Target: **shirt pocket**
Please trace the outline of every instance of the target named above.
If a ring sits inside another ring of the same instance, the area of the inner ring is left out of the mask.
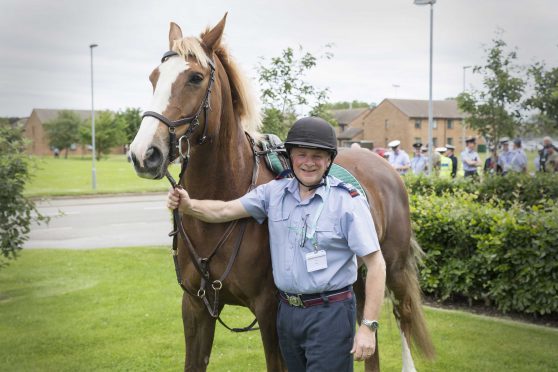
[[[346,246],[346,241],[343,237],[341,233],[340,222],[338,219],[327,216],[322,216],[318,221],[316,229],[316,236],[319,249],[337,248],[344,243]]]

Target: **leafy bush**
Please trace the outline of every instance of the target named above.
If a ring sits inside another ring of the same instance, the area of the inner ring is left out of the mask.
[[[25,146],[21,131],[4,122],[0,122],[0,244],[0,268],[7,265],[8,261],[16,258],[18,252],[27,238],[30,223],[34,219],[41,221],[46,219],[36,212],[33,202],[23,196],[25,182],[29,180],[28,163],[24,154]],[[35,212],[36,218],[31,214]]]
[[[504,202],[487,202],[477,195],[457,191],[452,194],[436,195],[411,195],[411,212],[416,236],[426,254],[421,271],[421,282],[423,290],[441,300],[464,298],[470,301],[482,301],[504,312],[515,311],[530,314],[558,314],[558,205],[553,201],[543,198],[539,204],[532,207],[525,207],[518,203],[511,204],[504,209]]]
[[[442,179],[434,177],[416,176],[409,175],[405,176],[405,183],[410,194],[417,195],[426,195],[434,193],[435,195],[450,194],[461,192],[474,193],[478,194],[479,201],[486,202],[495,199],[500,200],[507,209],[517,203],[526,206],[530,206],[539,205],[548,199],[558,199],[558,174],[542,173],[538,173],[533,176],[515,173],[511,173],[504,176],[493,176],[485,177],[480,181],[475,181],[469,178],[465,179]]]

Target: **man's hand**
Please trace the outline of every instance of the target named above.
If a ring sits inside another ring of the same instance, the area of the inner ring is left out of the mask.
[[[167,198],[167,207],[172,210],[179,208],[180,212],[184,213],[187,211],[192,209],[192,205],[191,200],[186,190],[180,187],[176,187],[178,188],[170,189]]]
[[[370,358],[374,354],[375,350],[376,338],[376,334],[365,325],[361,325],[358,329],[354,339],[353,347],[351,351],[356,361],[362,361]]]

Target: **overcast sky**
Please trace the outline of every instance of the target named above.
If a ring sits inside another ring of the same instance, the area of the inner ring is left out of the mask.
[[[147,77],[168,47],[169,21],[175,21],[181,26],[185,35],[198,35],[207,25],[214,25],[228,12],[224,39],[237,63],[250,77],[255,78],[259,57],[278,56],[283,48],[301,46],[317,55],[326,43],[333,43],[333,59],[321,62],[309,78],[317,87],[330,89],[330,100],[357,100],[380,103],[383,98],[428,99],[429,6],[415,6],[412,0],[289,0],[275,1],[253,0],[23,0],[0,0],[0,116],[28,116],[33,108],[91,109],[90,54],[89,43],[100,44],[94,51],[95,108],[117,110],[129,107],[148,108],[152,91]],[[434,7],[434,59],[433,98],[440,99],[457,96],[463,88],[463,66],[482,64],[485,60],[485,50],[500,28],[509,48],[518,47],[519,63],[525,65],[544,60],[548,66],[558,66],[558,0],[438,0]],[[467,88],[480,88],[482,81],[467,70]]]

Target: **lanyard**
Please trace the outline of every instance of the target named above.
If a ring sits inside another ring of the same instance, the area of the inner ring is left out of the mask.
[[[318,249],[318,244],[316,234],[317,223],[320,217],[324,207],[329,197],[330,191],[330,187],[329,182],[325,184],[326,189],[325,196],[322,198],[315,215],[312,224],[308,225],[305,219],[305,223],[304,230],[304,236],[303,240],[302,245],[303,247],[306,239],[310,239],[315,251],[319,250]]]

